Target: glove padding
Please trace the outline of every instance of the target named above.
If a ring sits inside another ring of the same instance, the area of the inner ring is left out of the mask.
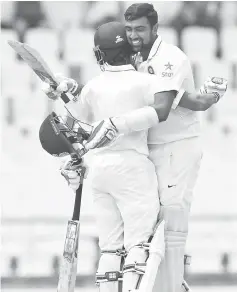
[[[107,119],[100,122],[100,123],[93,131],[86,144],[84,145],[86,150],[108,146],[110,144],[115,141],[119,134],[117,129],[115,125],[113,123],[111,119]]]
[[[217,97],[217,101],[215,102],[218,102],[220,98],[224,95],[227,90],[227,86],[228,82],[226,79],[217,77],[208,77],[208,78],[200,89],[200,93],[203,94],[213,93]]]
[[[84,176],[84,170],[85,168],[82,160],[75,164],[71,159],[71,157],[69,157],[63,164],[60,169],[61,173],[61,175],[65,178],[68,183],[69,187],[74,191],[75,191],[78,189],[81,182],[81,178],[83,174]]]
[[[74,79],[68,78],[58,73],[58,74],[55,75],[56,81],[60,84],[56,87],[58,88],[55,88],[51,86],[48,83],[44,82],[43,83],[41,88],[44,93],[48,95],[50,99],[55,100],[59,98],[60,98],[61,94],[64,93],[70,93],[75,97],[77,97],[80,91],[79,85],[78,84]]]

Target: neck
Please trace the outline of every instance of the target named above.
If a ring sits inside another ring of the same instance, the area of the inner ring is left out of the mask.
[[[152,47],[158,36],[156,36],[152,42],[148,45],[144,46],[141,51],[141,54],[143,58],[143,61],[146,61],[148,57]]]

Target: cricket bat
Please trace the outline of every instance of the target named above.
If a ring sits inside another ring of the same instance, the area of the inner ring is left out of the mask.
[[[57,292],[73,292],[75,287],[77,271],[78,251],[78,245],[80,229],[80,213],[82,190],[82,186],[85,172],[85,168],[82,168],[81,172],[80,181],[80,186],[76,192],[73,212],[72,219],[68,221],[67,229],[64,247],[63,256],[62,262],[60,268],[59,278]],[[9,40],[8,43],[22,58],[29,66],[38,76],[41,80],[56,88],[59,85],[54,75],[46,63],[37,51],[28,45],[14,40]],[[61,98],[65,104],[65,106],[70,113],[72,109],[68,109],[67,104],[74,99],[73,95],[69,93],[62,93]],[[77,164],[80,157],[72,156],[72,163],[71,167]],[[48,97],[53,99],[49,92]]]
[[[42,81],[47,83],[51,86],[56,89],[59,84],[58,83],[53,73],[47,64],[41,56],[35,49],[28,45],[29,44],[19,42],[15,40],[9,40],[8,43],[22,58],[37,75]],[[71,113],[71,115],[75,117],[76,116],[74,112],[73,107],[70,106],[70,101],[76,101],[74,96],[70,93],[62,93],[61,98],[65,104],[65,108]],[[52,94],[48,93],[47,95],[50,99],[54,99],[54,95],[53,97]]]
[[[77,272],[78,252],[78,245],[80,229],[80,213],[81,203],[82,191],[83,181],[85,173],[85,168],[82,168],[80,179],[80,185],[76,193],[73,214],[72,219],[68,221],[65,241],[62,261],[60,267],[59,278],[58,283],[57,292],[73,292],[75,287],[76,281]],[[76,157],[76,162],[78,161]]]

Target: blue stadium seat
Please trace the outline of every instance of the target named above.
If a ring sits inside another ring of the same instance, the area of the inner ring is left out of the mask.
[[[215,56],[216,44],[216,35],[214,30],[215,29],[198,27],[194,26],[195,27],[188,27],[184,29],[182,38],[184,51],[188,56],[190,58],[193,60],[207,60],[214,57]]]

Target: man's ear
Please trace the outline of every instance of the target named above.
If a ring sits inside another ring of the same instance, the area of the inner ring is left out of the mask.
[[[158,27],[158,23],[157,23],[153,26],[152,31],[152,33],[155,37],[157,35]]]

